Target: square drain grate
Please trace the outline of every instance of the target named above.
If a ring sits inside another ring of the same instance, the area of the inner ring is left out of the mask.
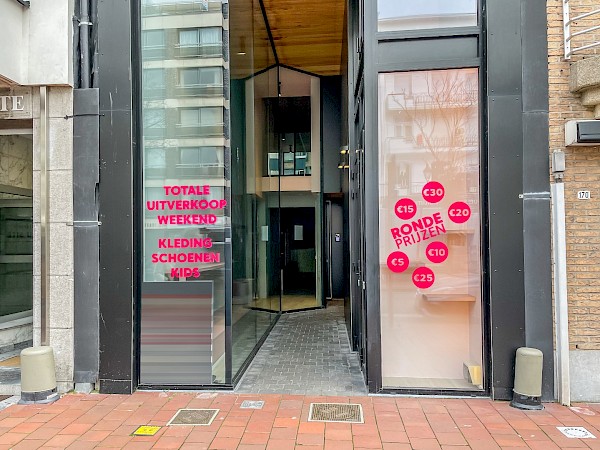
[[[207,426],[211,424],[219,412],[219,409],[180,409],[171,419],[167,424],[168,426],[177,425],[200,426]]]
[[[311,402],[308,421],[330,422],[353,423],[364,423],[362,407],[360,404],[334,403],[312,403]]]

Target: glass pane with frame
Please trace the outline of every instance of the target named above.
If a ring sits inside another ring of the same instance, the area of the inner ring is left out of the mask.
[[[478,13],[478,0],[423,0],[410,2],[394,0],[378,0],[378,32],[426,29],[477,26]]]
[[[381,309],[382,337],[382,379],[384,388],[483,390],[483,352],[479,183],[480,177],[478,69],[458,69],[432,71],[387,73],[379,75],[379,157]]]

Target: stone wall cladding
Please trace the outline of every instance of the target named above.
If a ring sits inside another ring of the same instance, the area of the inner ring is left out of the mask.
[[[73,91],[72,87],[48,87],[48,98],[49,119],[48,128],[48,150],[49,154],[48,169],[50,195],[49,204],[49,236],[50,244],[48,288],[49,320],[49,345],[53,348],[56,366],[56,378],[59,392],[67,392],[73,388],[74,347],[73,328],[74,290],[73,265],[73,184],[72,177],[73,151],[72,147],[73,141],[72,119]],[[33,341],[34,345],[41,345],[41,320],[40,213],[39,198],[40,194],[39,139],[39,110],[34,120],[34,154],[33,167],[34,189],[34,295],[33,302],[34,320]],[[39,104],[39,90],[34,95],[34,103]]]
[[[548,35],[550,150],[564,149],[566,157],[565,188],[569,308],[569,332],[571,349],[592,350],[600,350],[600,147],[565,147],[564,126],[567,120],[576,119],[593,119],[593,110],[582,105],[578,95],[569,92],[570,64],[583,58],[600,54],[600,48],[586,50],[580,55],[574,55],[570,61],[564,60],[562,0],[547,0],[548,20]],[[571,0],[571,17],[599,8],[597,0]],[[593,16],[574,25],[575,30],[596,25],[600,22],[600,16]],[[600,40],[600,32],[586,37],[582,37],[575,43],[575,47]],[[591,190],[591,200],[577,200],[577,193],[581,190]]]

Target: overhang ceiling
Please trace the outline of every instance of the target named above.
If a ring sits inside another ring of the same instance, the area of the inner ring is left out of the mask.
[[[319,75],[337,75],[341,74],[343,43],[345,39],[346,0],[262,0],[262,5],[259,0],[230,0],[230,23],[232,70],[234,78],[243,78],[259,71],[275,63],[271,49],[271,42],[266,29],[261,6],[264,7],[279,63],[288,66]]]

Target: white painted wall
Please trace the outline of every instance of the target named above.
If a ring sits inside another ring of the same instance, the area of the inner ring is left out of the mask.
[[[73,31],[72,27],[73,7],[73,0],[31,0],[30,8],[24,7],[14,0],[0,0],[0,26],[2,41],[0,48],[0,76],[20,85],[73,85]]]
[[[25,8],[17,2],[13,0],[0,0],[0,27],[2,39],[2,43],[0,46],[0,77],[4,77],[13,82],[21,79],[24,64],[22,48],[26,45],[26,40],[27,36],[23,29]]]

